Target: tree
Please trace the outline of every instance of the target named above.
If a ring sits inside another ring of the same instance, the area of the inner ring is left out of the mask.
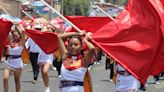
[[[89,0],[64,0],[64,8],[63,6],[64,10],[64,15],[83,15],[87,16],[89,11],[90,5]]]
[[[129,1],[127,0],[104,0],[107,2],[119,5],[124,5]]]
[[[64,15],[74,15],[75,14],[74,7],[71,7],[75,4],[71,3],[71,2],[75,0],[64,0],[64,2],[63,7],[64,5],[63,9],[64,7],[63,11],[64,9]]]

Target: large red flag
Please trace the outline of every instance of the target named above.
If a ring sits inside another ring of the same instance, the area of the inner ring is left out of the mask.
[[[66,18],[78,27],[78,28],[82,30],[87,30],[85,31],[94,33],[106,24],[110,22],[111,21],[113,21],[108,17],[94,17],[80,16],[65,16]],[[73,31],[77,31],[74,29],[70,30]]]
[[[6,39],[11,29],[12,23],[3,19],[0,19],[0,58],[1,60],[2,52],[2,51],[5,45]]]
[[[160,0],[163,5],[164,7],[164,0]]]
[[[41,32],[36,30],[32,30],[26,29],[26,34],[31,38],[32,38],[35,43],[38,44],[39,47],[46,53],[48,53],[46,54],[52,53],[56,50],[58,46],[57,41],[57,35],[55,33],[45,32]]]
[[[162,49],[159,56],[157,65],[155,67],[153,71],[152,72],[153,75],[156,75],[162,72],[164,72],[164,0],[161,0],[155,3],[159,6],[161,7],[155,7],[158,11],[159,14],[161,18],[162,25],[161,25],[163,36],[163,40]],[[159,3],[160,2],[162,3]]]
[[[93,40],[91,40],[106,52],[131,73],[138,79],[143,83],[145,83],[153,68],[158,62],[158,58],[161,50],[162,49],[163,39],[161,27],[161,18],[156,7],[160,8],[161,7],[157,5],[157,0],[130,0],[125,8],[116,19],[115,21],[109,23],[104,26],[98,31],[93,35]]]

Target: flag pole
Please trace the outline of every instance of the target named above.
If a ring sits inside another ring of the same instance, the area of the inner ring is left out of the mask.
[[[115,19],[110,15],[97,5],[95,6],[110,18],[110,19],[114,21]]]
[[[76,26],[66,18],[57,11],[46,2],[43,0],[39,0],[42,2],[48,7],[52,10],[64,20],[66,21],[79,32],[84,32],[82,31]]]
[[[14,23],[15,21],[13,17],[12,17],[10,13],[6,10],[5,9],[4,7],[0,5],[0,8],[8,15],[10,16],[8,17],[11,17],[13,21]]]
[[[34,20],[34,18],[26,12],[23,10],[22,11],[23,13],[33,20]]]

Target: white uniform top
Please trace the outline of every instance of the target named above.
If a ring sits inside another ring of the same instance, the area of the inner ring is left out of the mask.
[[[46,54],[43,50],[39,49],[38,62],[38,64],[47,64],[45,63],[50,62],[51,65],[54,59],[54,57],[53,53],[49,54]]]
[[[119,64],[117,65],[118,71],[127,71]]]
[[[29,48],[29,52],[38,53],[39,53],[39,46],[30,38],[28,38],[25,44],[25,46],[28,50]]]
[[[71,71],[65,68],[65,67],[62,63],[61,72],[61,80],[66,80],[75,81],[79,81],[83,82],[84,81],[84,77],[86,73],[87,69],[88,68],[83,67],[77,68],[79,69],[71,70]]]
[[[126,76],[118,74],[116,81],[116,91],[127,91],[132,89],[136,90],[134,91],[137,92],[139,87],[139,82],[134,76],[130,75]],[[118,68],[118,71],[126,71],[119,63],[116,67]]]
[[[8,58],[6,62],[7,65],[13,68],[23,68],[23,62],[21,57],[19,58],[13,58],[15,59]],[[8,49],[8,54],[11,55],[21,55],[23,48],[23,46],[20,46],[19,44],[19,46],[11,48],[10,45]]]
[[[73,70],[69,71],[71,70],[66,69],[64,65],[62,63],[61,72],[61,80],[77,81],[84,82],[84,77],[86,73],[87,69],[88,68],[81,67],[77,69]],[[82,86],[72,86],[70,87],[64,87],[60,89],[60,92],[84,92],[84,87]]]

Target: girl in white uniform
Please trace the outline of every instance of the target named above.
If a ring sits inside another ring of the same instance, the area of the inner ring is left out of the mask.
[[[82,52],[82,42],[81,38],[77,36],[79,34],[74,32],[68,32],[70,33],[66,33],[60,34],[58,36],[58,42],[59,47],[60,55],[62,55],[62,61],[63,59],[61,70],[60,88],[60,92],[85,92],[84,87],[84,77],[87,71],[87,67],[89,66],[91,60],[94,53],[94,48],[93,44],[92,44],[87,40],[90,40],[90,34],[88,33],[84,39],[85,40],[83,40],[88,48],[88,50],[84,55]],[[69,37],[69,36],[73,36],[68,40],[68,43],[67,50],[63,41],[63,39]],[[88,92],[92,92],[90,91],[88,90]]]
[[[49,54],[47,54],[40,48],[39,48],[38,63],[41,69],[41,72],[43,80],[45,87],[45,92],[50,92],[49,81],[49,79],[48,72],[53,62],[54,58],[54,54],[53,53]],[[42,31],[48,32],[52,32],[52,30],[48,30],[47,27],[48,26],[43,26],[42,30],[43,29]]]
[[[20,92],[20,78],[23,67],[23,61],[21,55],[23,51],[24,48],[23,43],[23,39],[21,39],[21,35],[24,35],[24,31],[23,30],[22,34],[18,31],[12,31],[11,34],[12,39],[10,43],[11,44],[7,46],[7,51],[6,55],[7,55],[6,67],[4,68],[3,77],[4,88],[4,92],[8,92],[9,85],[8,82],[11,71],[12,72],[13,70],[15,82],[16,92]]]
[[[38,64],[40,65],[42,77],[43,78],[44,84],[46,88],[45,87],[45,92],[50,92],[49,83],[49,79],[48,72],[50,68],[50,67],[52,64],[54,57],[53,53],[51,54],[47,54],[42,50],[40,49],[38,57]]]
[[[127,71],[119,64],[116,66],[118,74],[116,80],[116,92],[138,92],[139,85],[139,81],[134,77]]]
[[[54,59],[54,57],[53,53],[49,54],[47,54],[42,50],[40,49],[38,57],[38,63],[39,65],[43,65],[47,63],[48,63],[52,64]]]
[[[74,59],[76,58],[76,56],[72,56],[71,59],[74,60],[80,64],[81,62],[81,66],[78,68],[77,69],[69,70],[70,69],[65,67],[67,67],[65,64],[66,61],[65,60],[63,65],[62,63],[61,72],[61,82],[66,81],[71,81],[78,82],[80,83],[78,84],[83,83],[85,74],[86,74],[87,68],[82,66],[81,58]],[[69,85],[66,87],[62,87],[62,84],[61,87],[61,92],[84,92],[84,87],[80,85],[75,85],[77,86],[70,85],[69,87]]]
[[[15,69],[23,69],[23,62],[21,57],[22,49],[23,51],[23,46],[17,45],[19,46],[11,47],[13,46],[8,46],[8,57],[6,63],[6,67],[12,68]]]

